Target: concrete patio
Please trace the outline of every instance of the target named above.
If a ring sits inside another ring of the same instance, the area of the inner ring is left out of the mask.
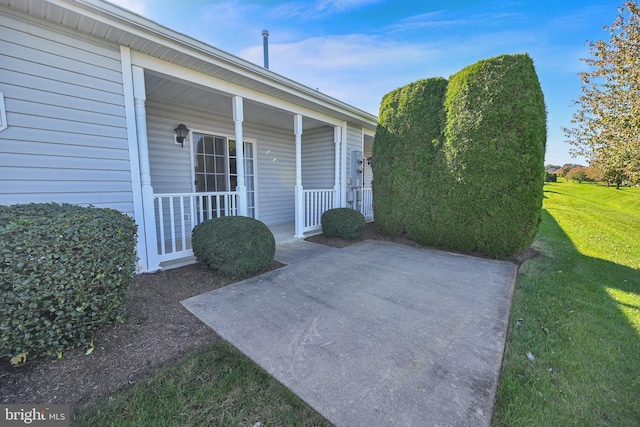
[[[516,264],[489,260],[377,241],[367,241],[342,249],[331,248],[303,241],[279,243],[276,259],[289,262],[286,267],[183,301],[183,305],[223,337],[337,426],[490,426],[507,329],[510,305],[517,269]]]

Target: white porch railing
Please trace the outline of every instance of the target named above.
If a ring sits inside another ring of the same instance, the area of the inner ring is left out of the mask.
[[[208,219],[224,216],[234,216],[238,214],[238,192],[200,192],[192,193],[154,194],[154,202],[156,221],[156,228],[158,239],[158,251],[161,262],[192,256],[191,237],[192,228],[198,224]]]
[[[373,195],[372,188],[363,188],[362,193],[362,198],[361,211],[367,221],[373,219]]]
[[[322,190],[303,190],[304,200],[304,217],[303,232],[315,230],[321,228],[321,216],[326,211],[334,208],[336,200],[336,193],[334,189],[324,189]]]

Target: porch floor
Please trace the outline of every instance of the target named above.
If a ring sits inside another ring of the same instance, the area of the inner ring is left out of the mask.
[[[276,243],[277,244],[289,241],[298,240],[294,237],[295,233],[295,225],[292,221],[291,223],[280,224],[269,227],[274,236]]]
[[[295,236],[295,222],[275,225],[269,227],[273,234],[276,242],[276,244],[298,240]],[[304,233],[304,237],[320,234],[322,230],[318,230],[314,231],[311,231]]]

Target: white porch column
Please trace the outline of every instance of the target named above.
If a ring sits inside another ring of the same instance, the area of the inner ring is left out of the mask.
[[[137,133],[134,100],[131,56],[130,49],[125,46],[120,46],[123,87],[129,158],[130,163],[134,219],[138,227],[138,236],[136,249],[138,260],[136,270],[139,272],[145,272],[149,271],[148,266],[146,244],[146,230],[145,226],[140,175],[140,165],[138,149]]]
[[[237,184],[236,190],[239,194],[238,209],[238,215],[247,216],[247,195],[245,179],[244,160],[243,118],[243,98],[239,96],[234,96],[232,100],[233,106],[233,117],[235,128],[236,152]]]
[[[147,260],[148,264],[147,267],[148,271],[154,271],[159,269],[159,259],[155,219],[155,210],[150,170],[146,118],[146,94],[144,78],[144,70],[136,66],[132,66],[134,101],[135,119],[137,132],[138,150],[140,169],[140,179],[142,194],[142,200],[144,216],[144,236],[138,238],[145,238],[146,242]]]
[[[294,115],[294,122],[295,145],[296,161],[296,174],[295,197],[295,238],[304,238],[303,228],[304,226],[304,216],[305,212],[304,205],[304,198],[302,180],[301,148],[303,127],[302,124],[302,115]]]
[[[340,164],[341,153],[342,131],[342,127],[334,127],[334,139],[335,149],[334,180],[334,208],[342,207],[341,201],[340,190]]]
[[[340,199],[341,207],[347,207],[346,196],[346,191],[350,190],[350,189],[347,183],[347,147],[348,143],[347,136],[347,123],[345,120],[341,129],[342,133],[341,140],[341,177],[342,179]]]

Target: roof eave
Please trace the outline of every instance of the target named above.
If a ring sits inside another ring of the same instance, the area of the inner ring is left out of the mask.
[[[99,20],[122,31],[126,31],[150,41],[170,47],[190,56],[195,53],[211,58],[213,62],[224,66],[232,72],[290,93],[325,108],[329,108],[342,116],[367,124],[371,127],[375,127],[377,120],[376,116],[344,102],[262,67],[191,37],[171,29],[121,7],[101,0],[46,0],[51,3],[74,11],[88,17]]]

